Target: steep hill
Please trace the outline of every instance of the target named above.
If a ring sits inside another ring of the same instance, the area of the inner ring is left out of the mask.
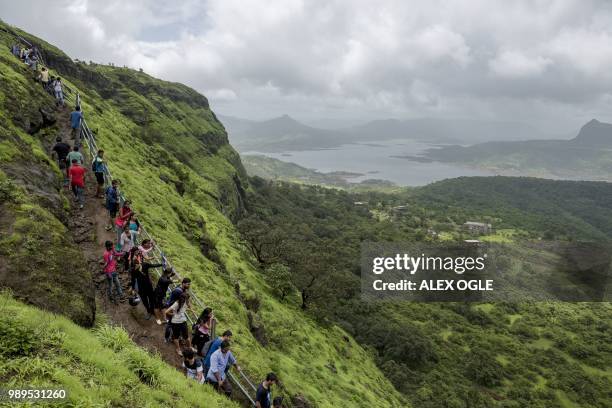
[[[69,57],[50,44],[2,24],[0,28],[17,32],[38,46],[54,74],[59,74],[72,91],[81,95],[86,119],[103,149],[114,176],[124,181],[122,186],[139,216],[181,274],[192,278],[194,291],[215,310],[220,329],[231,328],[234,333],[234,350],[243,368],[256,380],[267,372],[275,370],[283,380],[283,395],[320,406],[402,406],[406,403],[374,364],[373,357],[336,325],[322,327],[296,307],[278,301],[255,267],[231,221],[243,213],[247,181],[238,155],[228,143],[224,128],[210,109],[206,98],[183,85],[161,81],[133,70],[72,61]],[[90,277],[76,265],[66,264],[66,258],[80,265],[84,264],[74,245],[74,240],[65,233],[69,221],[59,208],[67,208],[57,166],[46,155],[58,126],[44,121],[39,109],[53,111],[53,101],[33,83],[30,72],[8,52],[8,46],[15,41],[14,36],[0,30],[1,95],[1,156],[3,206],[2,229],[3,265],[20,269],[13,274],[1,269],[1,285],[13,288],[17,296],[37,306],[73,317],[75,321],[87,325],[94,320]],[[27,290],[10,279],[16,273],[36,279]],[[38,286],[45,288],[37,298],[27,296]],[[69,273],[76,282],[63,282],[56,279]],[[73,309],[83,309],[82,316],[70,316]],[[15,260],[13,247],[25,252]],[[98,346],[92,342],[89,352],[95,355]],[[92,395],[94,405],[104,401]],[[65,303],[74,296],[75,307]],[[61,263],[61,268],[54,263],[54,255]]]

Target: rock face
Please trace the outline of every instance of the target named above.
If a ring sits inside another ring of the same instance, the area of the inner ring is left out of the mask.
[[[579,133],[571,142],[578,145],[586,147],[593,147],[612,148],[612,124],[601,122],[595,119],[593,119],[587,123],[581,128]]]

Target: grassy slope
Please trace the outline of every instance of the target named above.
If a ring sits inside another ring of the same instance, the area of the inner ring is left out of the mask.
[[[31,81],[24,66],[17,61],[3,47],[0,51],[0,283],[13,289],[15,295],[29,302],[56,312],[65,314],[81,324],[87,325],[93,322],[95,309],[93,287],[90,275],[85,267],[82,255],[67,234],[67,227],[63,224],[67,219],[67,202],[61,193],[61,176],[57,167],[53,165],[38,138],[53,138],[57,126],[44,127],[36,131],[41,125],[42,117],[38,111],[39,107],[49,110],[53,109],[53,100]]]
[[[210,387],[199,386],[195,381],[189,380],[155,356],[149,354],[134,344],[123,329],[102,324],[92,331],[78,326],[63,316],[52,314],[16,301],[9,293],[0,293],[0,312],[4,317],[0,322],[0,377],[4,388],[21,387],[65,389],[69,398],[62,404],[50,404],[47,406],[93,407],[126,407],[130,406],[147,407],[161,406],[184,407],[230,407],[236,405],[213,391]]]
[[[344,332],[337,328],[322,329],[298,310],[277,302],[259,276],[239,243],[238,235],[228,217],[240,211],[240,181],[243,176],[238,157],[232,148],[221,140],[226,134],[205,106],[191,104],[179,98],[187,91],[182,87],[156,80],[144,74],[124,69],[70,64],[59,50],[37,40],[43,46],[48,60],[62,60],[63,76],[71,87],[80,90],[88,123],[98,134],[99,143],[105,150],[113,174],[124,181],[123,186],[149,229],[181,272],[195,281],[195,290],[216,312],[222,329],[229,327],[234,331],[236,353],[243,366],[257,379],[271,369],[279,373],[289,394],[303,393],[310,400],[324,406],[403,406],[402,399],[373,363],[371,356],[354,342],[343,340]],[[261,304],[257,319],[264,323],[271,344],[264,349],[250,334],[247,321],[247,311],[235,293],[234,285],[239,282],[245,296],[260,296]],[[142,89],[129,89],[116,78],[126,77],[157,87],[160,104],[144,95]],[[213,261],[202,255],[199,246],[201,236],[207,237],[215,246]],[[114,83],[110,93],[103,85],[89,87],[85,77],[97,82],[101,75]],[[330,360],[343,367],[336,374],[324,367]],[[125,110],[126,104],[144,113],[140,115]],[[167,154],[151,142],[162,143]],[[172,92],[184,91],[178,97]],[[159,89],[165,90],[166,96],[160,94]],[[177,186],[184,188],[183,196]]]

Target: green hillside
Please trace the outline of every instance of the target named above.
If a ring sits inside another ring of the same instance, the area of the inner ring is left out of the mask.
[[[247,181],[238,156],[228,143],[226,133],[209,108],[205,98],[185,86],[155,79],[144,73],[127,69],[73,62],[59,50],[43,41],[22,33],[24,37],[39,45],[46,61],[73,91],[80,93],[87,122],[105,151],[113,175],[123,181],[122,187],[146,226],[183,276],[192,277],[194,290],[215,311],[221,328],[231,328],[234,333],[234,349],[242,366],[256,380],[271,370],[279,374],[284,386],[283,393],[290,398],[299,394],[318,406],[405,406],[404,400],[376,366],[372,356],[335,325],[322,327],[296,307],[278,301],[267,284],[256,271],[252,258],[247,254],[231,221],[243,213]],[[15,41],[13,36],[0,30],[0,55],[1,151],[3,178],[3,206],[8,206],[18,228],[2,228],[2,245],[10,245],[20,239],[31,244],[20,246],[26,259],[37,253],[37,237],[53,233],[38,231],[48,227],[60,232],[67,221],[49,205],[33,196],[36,181],[55,173],[54,179],[45,182],[62,203],[66,201],[60,187],[58,169],[47,157],[46,152],[52,143],[57,125],[37,123],[39,107],[54,112],[53,100],[32,83],[31,73],[8,52],[8,46]],[[52,263],[40,260],[28,268],[31,274],[38,273],[37,286],[52,284],[55,271]],[[62,313],[66,313],[65,301],[43,293],[39,306]],[[46,250],[54,254],[65,254],[70,244],[57,237],[47,242]],[[32,303],[37,302],[19,293],[19,285],[3,278],[2,285],[13,287],[16,295]],[[24,185],[26,198],[12,199],[13,185]],[[29,219],[34,217],[35,227],[26,227],[18,218],[25,210]],[[19,177],[33,164],[41,168],[31,177]],[[75,295],[76,288],[66,285],[63,290]],[[91,343],[90,354],[98,353],[97,343]],[[93,395],[92,406],[105,403]],[[265,334],[256,340],[250,330]],[[91,324],[91,320],[75,319],[79,323]],[[19,320],[13,324],[19,328],[23,322]]]
[[[61,406],[82,407],[132,406],[147,407],[163,406],[184,407],[202,406],[203,402],[208,407],[236,407],[237,405],[217,394],[209,387],[203,387],[179,374],[156,356],[152,356],[132,343],[127,333],[120,328],[101,323],[91,330],[80,327],[65,317],[48,313],[14,300],[10,293],[2,292],[0,296],[0,312],[4,317],[0,322],[0,376],[4,388],[22,387],[66,390],[67,398]]]
[[[611,302],[521,302],[518,289],[511,302],[479,303],[433,303],[398,301],[368,301],[361,296],[360,246],[363,241],[434,244],[458,243],[475,238],[493,243],[487,250],[501,276],[517,277],[518,284],[532,289],[544,287],[550,282],[541,277],[558,276],[568,264],[563,253],[554,248],[581,241],[605,258],[612,233],[609,225],[612,185],[608,183],[584,183],[502,177],[474,178],[449,180],[392,194],[371,191],[355,194],[340,190],[270,181],[254,178],[248,199],[250,215],[238,225],[262,264],[262,274],[276,285],[276,296],[289,304],[299,305],[323,324],[339,324],[375,354],[377,364],[400,391],[417,407],[542,407],[609,407],[612,402],[612,349],[608,340],[612,335]],[[498,231],[493,235],[475,236],[468,234],[461,225],[468,220],[491,222]]]

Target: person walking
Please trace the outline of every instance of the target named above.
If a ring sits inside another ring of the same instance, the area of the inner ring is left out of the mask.
[[[255,403],[256,408],[272,408],[271,386],[277,383],[277,377],[275,373],[271,372],[266,375],[265,380],[258,386],[256,394]]]
[[[59,106],[64,107],[65,105],[64,100],[63,85],[60,77],[57,77],[55,81],[54,88],[53,87],[55,97],[56,99],[56,105]]]
[[[129,200],[125,200],[119,209],[118,214],[115,220],[115,226],[117,237],[117,243],[119,243],[123,230],[125,225],[129,225],[129,220],[132,216],[133,212],[130,207],[131,203]]]
[[[192,349],[183,349],[183,362],[182,366],[185,370],[186,376],[197,381],[198,383],[203,384],[205,380],[203,370],[203,366],[201,360],[197,359],[195,354]]]
[[[83,114],[81,110],[80,106],[76,106],[74,111],[70,113],[71,133],[71,138],[75,141],[74,144],[80,146],[81,142],[80,132],[81,126],[81,122],[83,118]]]
[[[132,260],[133,264],[132,267],[136,282],[137,291],[147,312],[145,319],[148,320],[154,315],[154,292],[149,271],[152,268],[156,268],[162,266],[162,263],[154,264],[145,262],[144,263],[140,257],[136,257]]]
[[[85,187],[84,180],[84,176],[86,171],[84,167],[81,167],[76,159],[72,159],[72,164],[69,170],[69,180],[71,188],[75,197],[75,201],[79,202],[79,208],[83,210],[84,204],[84,191]]]
[[[119,207],[119,188],[120,182],[117,178],[111,181],[111,186],[108,187],[105,192],[106,204],[106,208],[109,214],[109,224],[104,228],[108,231],[113,230],[113,226]]]
[[[73,160],[76,160],[79,165],[83,167],[84,159],[82,155],[79,151],[79,146],[75,145],[72,149],[68,154],[66,158],[67,171],[67,175],[69,174],[69,170],[72,164]]]
[[[47,89],[49,81],[49,72],[47,68],[43,66],[41,69],[39,76],[40,81],[44,89]]]
[[[241,369],[232,353],[231,353],[229,341],[223,341],[218,349],[211,355],[210,364],[210,368],[207,374],[207,381],[213,385],[216,390],[224,392],[229,398],[232,393],[232,387],[230,383],[226,378],[226,372],[232,365],[236,367],[237,371],[241,371]]]
[[[56,139],[56,143],[52,149],[52,155],[56,160],[58,164],[59,169],[64,175],[64,186],[68,186],[68,181],[67,164],[66,160],[69,153],[71,149],[69,145],[63,142],[61,137],[58,136]]]
[[[162,321],[163,315],[162,311],[165,306],[165,299],[167,291],[169,287],[172,282],[172,277],[175,273],[173,268],[168,268],[163,270],[162,275],[159,279],[156,286],[154,290],[154,313],[156,318],[156,322],[158,325],[162,325]]]
[[[206,353],[204,360],[205,372],[210,368],[210,362],[212,354],[217,351],[221,344],[225,341],[229,342],[233,338],[233,334],[230,330],[226,330],[225,332],[211,343]]]
[[[213,312],[211,308],[208,307],[203,310],[196,323],[193,331],[192,344],[196,348],[198,355],[202,356],[202,350],[204,346],[210,339],[210,332],[213,324],[214,316]]]
[[[172,340],[175,346],[178,355],[182,357],[182,353],[180,345],[180,340],[182,340],[186,343],[186,347],[191,349],[191,341],[189,337],[189,332],[187,324],[187,315],[186,315],[189,305],[189,292],[183,292],[180,296],[166,311],[166,316],[170,318],[170,323],[172,331]]]
[[[106,276],[108,287],[108,299],[117,304],[117,298],[122,298],[123,293],[117,271],[117,262],[124,254],[115,250],[114,247],[113,242],[107,240],[105,243],[105,251],[103,255],[103,271]],[[114,286],[117,296],[117,297],[113,298],[112,293]]]
[[[104,150],[99,149],[96,155],[92,161],[92,170],[95,176],[97,185],[96,186],[96,192],[95,194],[96,198],[105,198],[102,194],[102,188],[104,185],[105,180],[104,179],[104,173],[106,169],[106,164],[104,160]]]

